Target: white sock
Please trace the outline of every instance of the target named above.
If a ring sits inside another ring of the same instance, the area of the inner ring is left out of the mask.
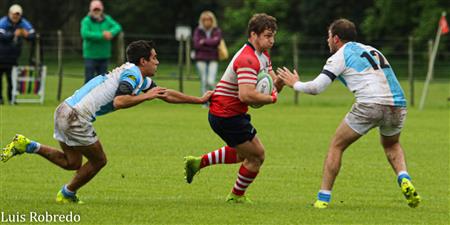
[[[36,153],[40,150],[41,146],[41,144],[37,142],[36,143],[36,147],[33,152]]]
[[[331,195],[331,190],[326,190],[322,189],[318,191],[321,193]]]
[[[403,175],[404,174],[409,176],[408,172],[406,171],[400,171],[397,176]]]

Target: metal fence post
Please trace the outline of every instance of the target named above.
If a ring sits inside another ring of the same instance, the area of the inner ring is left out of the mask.
[[[431,60],[433,52],[433,40],[430,39],[428,42],[428,59]],[[433,80],[433,70],[430,71],[432,71],[430,76],[430,80]]]
[[[182,92],[183,92],[183,44],[185,40],[185,39],[183,36],[179,41],[178,58],[179,76],[179,91]]]
[[[413,66],[414,60],[413,62],[414,56],[413,41],[414,41],[412,36],[409,36],[408,55],[408,78],[410,89],[410,105],[413,106],[414,106],[415,99],[414,86],[414,76],[413,72],[414,64]]]
[[[298,45],[299,39],[297,34],[294,34],[293,38],[292,36],[293,60],[293,64],[294,68],[298,73]],[[299,92],[294,90],[294,104],[297,105],[298,105],[299,97]]]
[[[35,66],[38,73],[38,67],[40,67],[41,63],[41,59],[40,55],[41,57],[40,50],[40,34],[38,33],[36,33],[35,38]]]
[[[63,39],[62,32],[63,31],[59,30],[57,32],[57,37],[58,41],[57,43],[58,57],[58,83],[57,100],[60,101],[61,99],[62,88],[63,76],[63,67],[62,63],[63,53]]]
[[[186,70],[187,78],[188,80],[191,76],[191,59],[190,55],[191,49],[191,40],[189,36],[188,36],[186,40],[185,51],[185,58]]]
[[[118,35],[117,42],[117,60],[116,62],[118,66],[122,64],[126,61],[125,58],[125,54],[124,37],[124,32],[120,32]]]

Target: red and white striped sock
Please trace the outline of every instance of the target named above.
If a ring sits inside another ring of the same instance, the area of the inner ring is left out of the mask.
[[[212,152],[206,154],[202,156],[202,160],[200,165],[200,169],[207,166],[217,164],[232,164],[237,162],[237,156],[236,149],[233,148],[228,146],[225,146]]]
[[[257,172],[252,172],[250,171],[242,165],[241,166],[239,170],[238,177],[232,191],[235,195],[241,196],[244,195],[245,192],[248,187],[253,181],[257,175],[259,173]]]

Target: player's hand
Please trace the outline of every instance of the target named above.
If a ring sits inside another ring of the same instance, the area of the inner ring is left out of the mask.
[[[103,31],[103,36],[105,40],[110,40],[114,37],[112,37],[112,33],[108,31]]]
[[[272,103],[276,103],[278,97],[278,93],[275,87],[272,91],[271,95],[272,99]]]
[[[214,92],[215,91],[210,91],[212,90],[205,92],[203,96],[201,98],[201,103],[205,103],[208,102]]]
[[[163,97],[167,95],[166,93],[167,89],[162,87],[156,87],[151,89],[145,93],[144,94],[147,98],[147,100],[151,100],[155,98],[159,98]]]
[[[22,36],[26,38],[29,36],[29,32],[27,30],[23,29],[22,30]]]
[[[275,78],[274,83],[275,87],[279,87],[282,88],[285,84],[283,80],[281,79],[279,75],[277,75],[276,80]]]
[[[19,28],[15,30],[14,35],[17,37],[24,36],[23,33],[24,29],[20,28]]]
[[[296,70],[292,70],[294,71],[292,72],[288,69],[285,67],[283,67],[283,69],[278,68],[277,71],[280,78],[282,79],[284,83],[290,87],[294,87],[293,86],[297,81],[299,81],[299,76]]]

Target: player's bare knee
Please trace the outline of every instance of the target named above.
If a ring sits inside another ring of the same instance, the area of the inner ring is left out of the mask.
[[[257,157],[261,165],[263,164],[265,159],[265,155],[264,150],[262,153],[257,156],[259,157]]]
[[[107,161],[107,160],[106,156],[104,156],[99,160],[98,164],[102,169],[105,165],[106,167]]]
[[[250,164],[254,167],[257,168],[261,167],[263,163],[263,160],[259,159],[261,158],[254,157],[250,157],[252,158],[247,158],[247,160],[249,163]]]
[[[399,138],[400,134],[396,134],[398,135],[390,136],[385,136],[381,135],[380,142],[384,149],[393,148],[395,149],[400,147],[400,143]]]
[[[107,162],[107,159],[105,155],[100,155],[102,156],[97,156],[94,160],[93,158],[89,159],[90,164],[95,168],[95,170],[99,171],[101,169],[105,166],[106,166]]]
[[[398,141],[388,140],[383,140],[382,139],[381,144],[386,151],[392,150],[396,150],[395,149],[400,147],[400,143]]]
[[[262,165],[265,159],[265,153],[263,149],[262,150],[257,152],[256,154],[252,154],[248,159],[255,164],[260,165],[258,166]]]
[[[333,150],[338,151],[336,150],[344,151],[345,149],[345,145],[342,140],[337,139],[339,138],[335,138],[331,141],[330,146],[330,150]]]
[[[67,170],[77,170],[81,168],[82,164],[82,162],[80,161],[74,161],[72,162],[68,162],[63,168]]]
[[[335,154],[337,153],[342,154],[345,150],[346,148],[343,147],[338,145],[331,145],[329,149],[328,154]]]
[[[264,162],[264,157],[255,157],[251,160],[249,161],[251,161],[256,165],[261,166]]]
[[[107,161],[106,157],[102,157],[102,158],[98,160],[93,164],[95,164],[95,168],[96,167],[99,169],[103,168],[105,165],[106,167]]]

